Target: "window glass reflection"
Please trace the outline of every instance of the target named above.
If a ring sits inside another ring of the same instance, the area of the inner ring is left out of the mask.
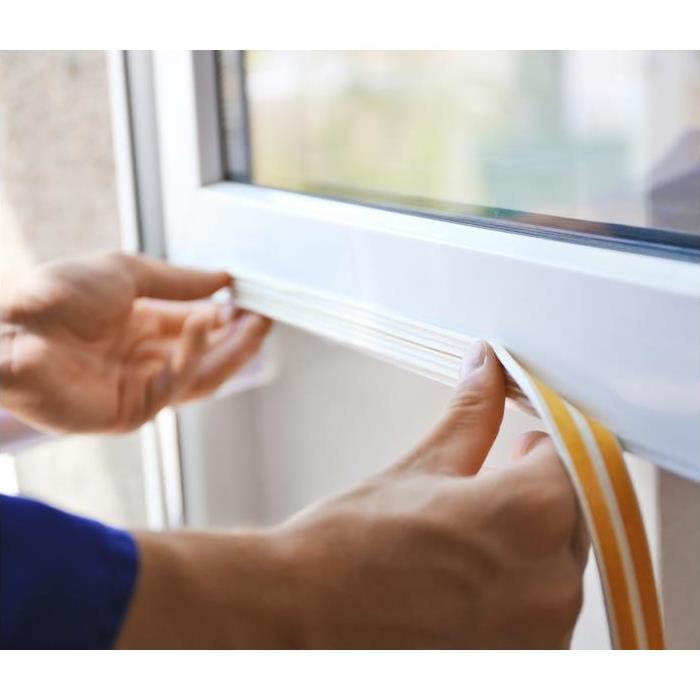
[[[668,230],[690,234],[691,245],[700,231],[700,52],[479,51],[469,52],[261,52],[246,52],[245,77],[253,182],[263,185],[372,202],[405,204],[488,217],[519,219],[527,223],[552,223],[547,217]],[[240,109],[228,93],[223,102],[228,121],[240,130]],[[232,61],[221,62],[223,87],[239,78]]]

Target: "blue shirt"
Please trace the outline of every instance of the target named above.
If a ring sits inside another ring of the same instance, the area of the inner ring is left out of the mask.
[[[0,648],[61,649],[86,649],[109,648],[113,646],[128,608],[138,573],[138,550],[132,537],[126,532],[109,527],[92,520],[68,514],[36,501],[0,495]]]

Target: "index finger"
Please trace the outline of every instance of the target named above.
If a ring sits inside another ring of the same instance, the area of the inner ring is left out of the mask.
[[[530,480],[535,488],[553,490],[558,495],[554,504],[562,518],[562,522],[571,533],[571,548],[575,559],[583,570],[586,564],[590,542],[586,523],[573,485],[562,463],[552,440],[547,434],[538,431],[534,431],[523,436],[513,460],[514,469],[511,473],[513,478],[521,480]]]
[[[162,261],[151,259],[141,256],[127,256],[125,259],[127,268],[135,284],[137,297],[147,297],[174,300],[194,300],[207,297],[219,290],[232,284],[233,278],[227,273],[223,271],[206,271],[170,265]]]

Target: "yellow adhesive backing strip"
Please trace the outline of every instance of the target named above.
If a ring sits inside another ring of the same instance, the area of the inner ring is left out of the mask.
[[[508,386],[518,386],[519,391],[508,391],[522,405],[524,397],[544,422],[577,493],[582,512],[587,522],[603,588],[612,643],[618,649],[664,649],[663,623],[652,563],[645,531],[638,504],[617,440],[603,425],[582,413],[529,373],[501,346],[492,344],[496,353],[509,375]]]
[[[643,523],[637,500],[618,443],[608,430],[589,416],[587,419],[607,465],[624,524],[632,555],[641,601],[647,640],[647,649],[664,649],[664,639],[661,613],[650,554]]]

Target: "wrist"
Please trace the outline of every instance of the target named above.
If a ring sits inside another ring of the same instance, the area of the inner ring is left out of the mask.
[[[136,535],[141,560],[138,584],[118,640],[121,648],[288,648],[297,646],[296,597],[290,586],[291,578],[285,553],[278,538],[271,532],[254,531],[229,534],[171,533],[145,533]]]
[[[298,617],[300,605],[300,597],[291,552],[275,530],[262,530],[223,536],[230,540],[227,545],[228,555],[222,560],[218,559],[212,563],[212,570],[221,575],[221,581],[228,581],[218,601],[227,623],[227,648],[296,648],[300,646]]]

